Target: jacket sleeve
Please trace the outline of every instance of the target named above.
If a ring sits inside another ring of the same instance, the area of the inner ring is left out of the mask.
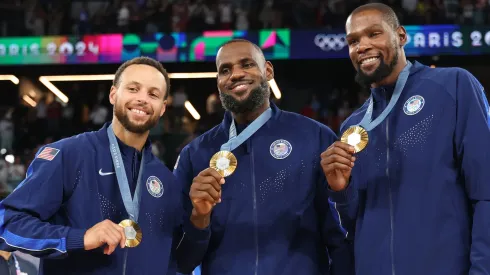
[[[457,155],[457,159],[464,182],[467,194],[472,204],[473,215],[471,248],[470,257],[471,266],[469,275],[490,274],[490,236],[489,232],[490,222],[490,171],[489,167],[490,159],[490,109],[482,86],[475,77],[468,72],[460,69],[456,78],[456,112],[455,147]]]
[[[67,156],[65,149],[61,149],[59,145],[52,144],[40,149],[27,170],[26,177],[12,193],[0,203],[0,250],[13,251],[17,250],[38,257],[54,258],[66,256],[70,251],[84,248],[84,229],[77,229],[51,223],[51,219],[55,213],[59,211],[65,200],[73,190],[77,180],[77,162]],[[63,164],[64,160],[71,165]]]
[[[336,192],[332,190],[327,186],[328,191],[329,195],[329,201],[333,208],[337,214],[338,219],[342,226],[346,231],[346,235],[349,240],[353,240],[355,235],[355,231],[359,204],[358,198],[358,194],[355,182],[355,177],[350,177],[347,188],[341,191]],[[342,125],[340,129],[341,133],[346,130],[346,121]]]
[[[342,222],[342,218],[337,210],[336,205],[329,200],[328,184],[322,169],[319,164],[318,173],[318,179],[317,190],[315,198],[315,204],[317,211],[320,215],[320,221],[323,240],[328,250],[328,253],[331,259],[330,275],[351,275],[355,274],[354,259],[353,242],[347,238],[347,232]],[[325,130],[322,130],[321,139],[321,150],[320,154],[325,150],[336,140],[336,136],[330,129],[326,128]]]
[[[185,274],[190,274],[201,262],[205,255],[207,250],[211,232],[209,227],[203,230],[194,227],[190,220],[193,207],[189,197],[190,188],[194,176],[193,175],[192,165],[187,147],[185,147],[179,156],[173,172],[177,182],[181,187],[182,192],[181,199],[183,213],[180,226],[176,231],[175,240],[179,240],[176,244],[175,251],[178,267],[178,272]]]

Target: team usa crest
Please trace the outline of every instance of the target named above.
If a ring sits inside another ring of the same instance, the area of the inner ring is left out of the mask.
[[[279,159],[284,159],[289,156],[292,150],[292,146],[291,145],[287,140],[281,139],[273,142],[270,147],[270,153],[274,158]]]
[[[163,195],[164,191],[163,185],[161,181],[156,177],[155,176],[151,176],[147,179],[146,184],[146,186],[148,191],[152,196],[156,198],[160,198]]]
[[[417,95],[410,97],[405,103],[403,109],[405,114],[408,115],[414,115],[420,112],[424,106],[425,102],[425,100],[422,96],[418,95]]]

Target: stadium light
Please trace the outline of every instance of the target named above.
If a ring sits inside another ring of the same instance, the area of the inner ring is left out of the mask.
[[[18,85],[19,83],[19,79],[14,75],[0,75],[0,80],[5,80],[10,81],[15,84]]]
[[[97,75],[61,75],[43,76],[39,77],[39,81],[43,84],[64,103],[68,103],[69,100],[67,96],[56,87],[52,82],[61,82],[84,81],[112,81],[114,78],[114,74],[99,74]],[[169,78],[174,79],[186,79],[209,78],[216,78],[217,72],[194,72],[192,73],[169,73]],[[194,119],[199,120],[201,116],[190,102],[186,101],[184,105],[187,110],[191,115]],[[268,81],[274,95],[278,99],[280,99],[282,95],[274,79]]]
[[[36,107],[37,104],[35,100],[34,100],[30,97],[28,95],[24,95],[23,98],[24,101],[28,104],[33,107]]]

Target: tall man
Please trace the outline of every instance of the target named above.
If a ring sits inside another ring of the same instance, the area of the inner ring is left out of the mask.
[[[148,137],[149,131],[164,113],[170,85],[168,74],[159,62],[149,58],[139,57],[125,63],[117,70],[109,97],[114,109],[114,119],[97,132],[88,132],[47,145],[40,149],[28,170],[26,178],[13,193],[0,203],[0,250],[17,250],[41,257],[40,274],[125,274],[129,275],[156,274],[176,274],[177,264],[186,269],[185,260],[186,249],[198,247],[200,240],[209,238],[207,232],[198,230],[186,231],[181,230],[182,204],[180,199],[181,189],[175,184],[172,173],[151,153],[151,146]]]
[[[217,84],[223,106],[227,111],[222,123],[196,139],[183,149],[177,162],[174,173],[184,188],[186,214],[196,229],[211,231],[211,238],[205,250],[196,249],[189,256],[197,265],[202,262],[202,274],[282,274],[338,274],[349,275],[352,264],[349,254],[349,245],[345,240],[345,234],[338,223],[338,213],[329,209],[326,180],[320,165],[320,155],[336,138],[335,134],[327,127],[305,117],[281,110],[270,101],[270,89],[268,83],[274,76],[272,64],[265,59],[261,50],[257,45],[245,40],[232,40],[220,48],[216,60],[218,73]],[[331,273],[328,254],[332,258]]]
[[[355,9],[347,19],[346,28],[350,57],[357,72],[356,80],[360,83],[371,87],[371,96],[361,108],[353,113],[341,126],[342,142],[335,142],[322,156],[322,165],[332,192],[331,197],[341,214],[342,223],[355,240],[356,275],[400,275],[429,274],[462,275],[490,274],[490,237],[489,233],[490,217],[490,148],[489,107],[482,85],[467,71],[460,68],[439,68],[433,69],[416,62],[412,64],[406,58],[403,48],[407,41],[407,34],[391,8],[382,4],[369,4]]]

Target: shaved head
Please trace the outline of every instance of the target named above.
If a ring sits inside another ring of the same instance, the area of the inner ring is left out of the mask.
[[[377,11],[381,13],[384,21],[389,25],[391,26],[393,30],[396,30],[400,25],[399,20],[396,14],[392,8],[387,5],[380,3],[371,3],[360,6],[352,11],[349,17],[351,17],[356,14],[365,11]]]

